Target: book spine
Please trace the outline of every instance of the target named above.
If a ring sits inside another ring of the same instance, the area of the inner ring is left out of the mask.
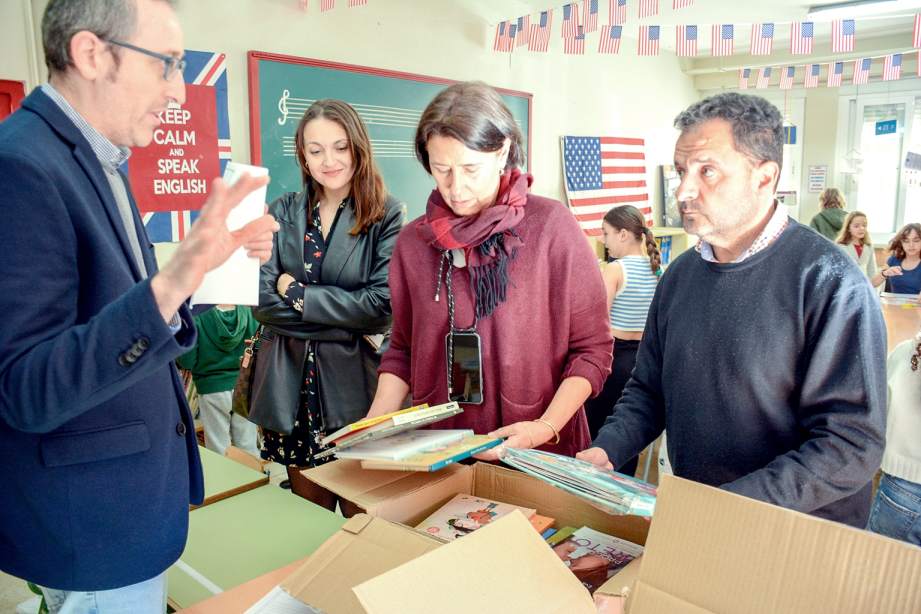
[[[444,468],[449,465],[461,460],[463,460],[481,452],[496,446],[502,443],[503,439],[494,439],[496,440],[488,441],[481,445],[438,462],[430,466],[428,471],[433,472]]]

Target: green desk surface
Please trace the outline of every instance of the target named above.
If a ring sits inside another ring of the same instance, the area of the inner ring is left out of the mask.
[[[178,561],[168,571],[168,593],[170,605],[177,609],[187,607],[223,591],[309,555],[342,526],[344,518],[274,485],[266,485],[195,510],[189,516],[189,535],[185,550]]]
[[[218,454],[199,445],[204,477],[205,497],[202,506],[206,506],[226,498],[255,488],[268,483],[269,479],[267,475]]]

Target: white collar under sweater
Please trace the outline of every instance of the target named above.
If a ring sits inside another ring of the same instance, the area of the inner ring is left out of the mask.
[[[887,380],[889,391],[889,401],[885,449],[881,468],[888,474],[916,483],[921,483],[921,370],[911,371],[911,357],[919,341],[912,339],[899,344],[891,353],[887,361]]]

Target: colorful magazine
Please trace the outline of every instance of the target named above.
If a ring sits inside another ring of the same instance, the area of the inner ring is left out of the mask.
[[[504,447],[500,455],[501,460],[507,464],[584,499],[597,508],[611,514],[651,517],[655,508],[656,492],[655,487],[648,483],[613,471],[604,470],[584,461],[573,458],[531,449],[517,449]]]
[[[530,518],[535,514],[535,510],[494,501],[466,494],[458,494],[448,502],[419,524],[416,528],[436,537],[450,541],[467,534],[517,509]]]
[[[587,527],[581,527],[567,539],[553,546],[553,550],[586,588],[592,593],[603,584],[619,570],[643,552],[643,547],[628,541],[599,532]]]
[[[363,460],[379,459],[384,460],[400,460],[417,453],[439,449],[473,435],[474,431],[467,429],[458,429],[454,430],[416,430],[405,432],[385,438],[358,444],[347,449],[335,452],[338,458],[345,458]]]
[[[504,440],[500,438],[494,438],[487,435],[471,435],[461,440],[439,449],[415,454],[399,460],[381,460],[373,459],[361,460],[362,469],[434,472],[454,463],[471,457],[476,454],[501,444]]]

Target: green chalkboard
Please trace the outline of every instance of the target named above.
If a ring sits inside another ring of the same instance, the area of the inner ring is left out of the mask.
[[[251,153],[252,163],[269,168],[271,179],[267,194],[270,201],[283,193],[301,190],[301,179],[294,152],[294,132],[304,111],[317,99],[334,98],[346,101],[356,109],[368,128],[376,161],[384,176],[388,191],[408,205],[409,220],[421,215],[434,183],[415,158],[413,143],[416,126],[421,113],[434,96],[453,81],[445,79],[262,52],[250,51],[248,55]],[[525,139],[524,147],[530,169],[530,134],[531,94],[499,89],[505,102],[513,114]]]

